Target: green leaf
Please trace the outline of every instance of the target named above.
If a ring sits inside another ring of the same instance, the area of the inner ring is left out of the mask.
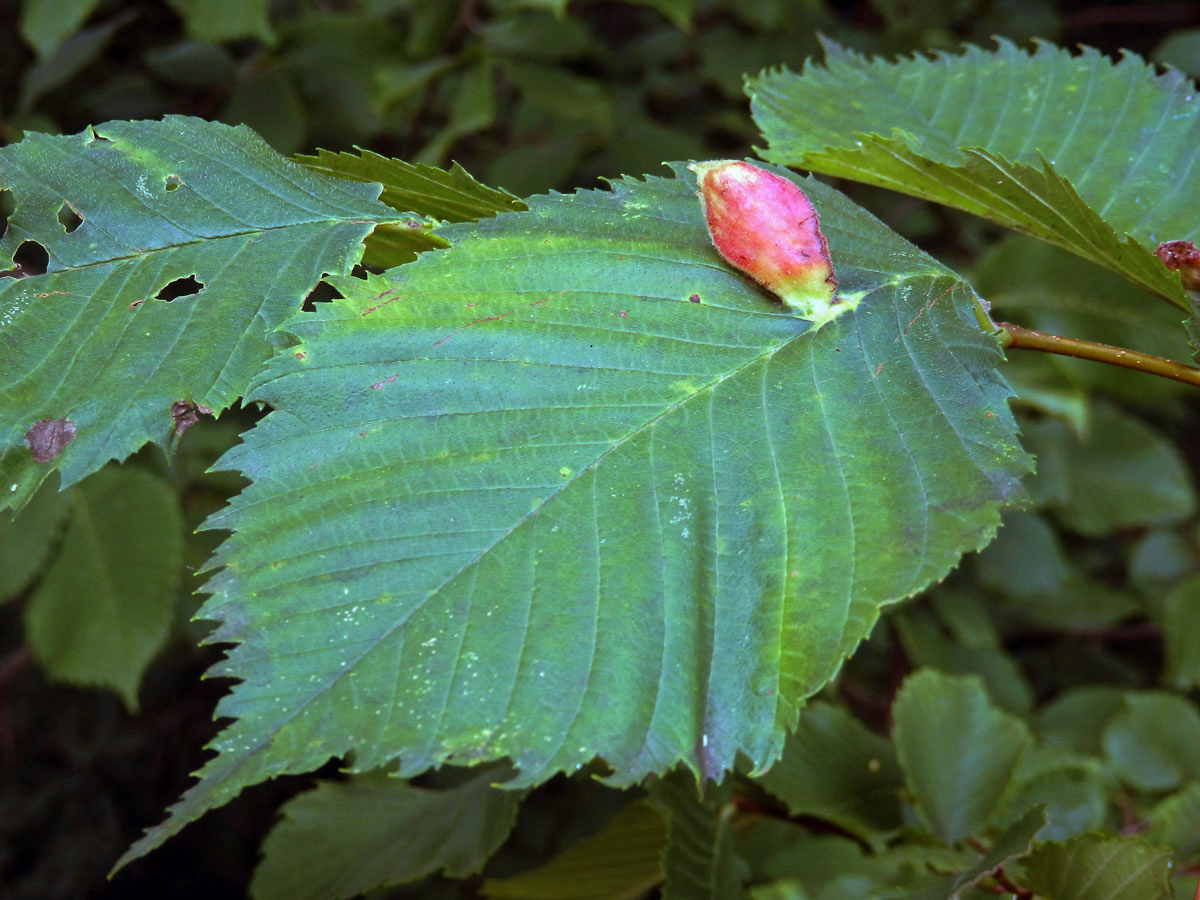
[[[493,123],[495,116],[495,79],[494,66],[487,60],[476,63],[460,74],[453,100],[449,103],[448,121],[422,149],[418,156],[418,162],[424,164],[441,164],[447,156],[455,142],[461,138],[486,128]]]
[[[750,900],[811,900],[812,895],[806,891],[802,883],[797,880],[782,880],[764,884],[757,884],[748,888],[746,895]]]
[[[977,884],[1014,858],[1028,853],[1034,839],[1046,824],[1046,814],[1043,807],[1039,806],[1029,810],[1006,828],[996,839],[989,850],[973,865],[956,874],[932,878],[916,888],[887,893],[879,900],[955,900],[965,891]]]
[[[1047,746],[1092,756],[1103,756],[1102,734],[1109,722],[1124,709],[1125,692],[1117,688],[1096,685],[1077,688],[1063,693],[1039,711],[1034,721],[1034,728],[1040,740]]]
[[[1094,632],[1141,613],[1142,606],[1131,592],[1106,585],[1102,582],[1076,576],[1066,582],[1056,594],[1038,597],[1014,598],[1005,604],[1005,609],[1025,622],[1062,631]]]
[[[1180,791],[1168,797],[1151,809],[1147,817],[1149,826],[1141,836],[1150,843],[1164,844],[1171,847],[1178,862],[1193,860],[1200,852],[1200,783],[1192,782]]]
[[[1027,714],[1032,704],[1032,690],[1015,659],[999,648],[973,646],[944,634],[933,616],[926,609],[915,607],[904,610],[889,618],[914,666],[935,668],[947,673],[963,675],[973,674],[983,678],[989,694],[1000,707],[1021,715]]]
[[[1194,86],[1176,70],[1162,74],[1131,53],[1115,63],[1089,47],[1077,55],[1043,42],[1031,53],[1002,40],[995,52],[969,46],[959,55],[917,56],[897,62],[865,58],[827,43],[825,66],[808,63],[800,76],[785,69],[764,73],[748,83],[754,118],[770,143],[766,159],[879,185],[972,212],[1052,243],[1107,267],[1189,312],[1191,308],[1176,274],[1168,272],[1152,252],[1158,242],[1197,236],[1194,211],[1200,200],[1200,188],[1189,175],[1200,147],[1200,109]]]
[[[137,17],[133,11],[127,10],[101,23],[78,31],[58,46],[45,58],[27,69],[22,80],[20,96],[17,105],[18,112],[27,113],[35,109],[38,100],[45,94],[67,83],[100,55],[118,29]]]
[[[1131,415],[1105,403],[1094,403],[1089,434],[1081,441],[1061,423],[1050,419],[1032,423],[1026,430],[1026,445],[1039,459],[1039,474],[1030,487],[1066,527],[1085,536],[1099,537],[1129,527],[1173,523],[1191,516],[1197,505],[1190,473],[1174,443],[1155,429]]]
[[[1170,790],[1178,787],[1186,781],[1200,778],[1200,756],[1195,749],[1200,746],[1200,713],[1193,704],[1179,696],[1162,692],[1127,692],[1124,699],[1124,709],[1110,720],[1103,734],[1103,749],[1113,763],[1116,774],[1134,786],[1144,790]]]
[[[906,782],[923,820],[936,835],[947,842],[978,834],[993,814],[1010,783],[1017,763],[1033,742],[1023,721],[992,706],[980,678],[948,676],[927,668],[908,677],[901,688],[893,706],[893,739]]]
[[[1078,833],[1102,827],[1111,789],[1111,779],[1107,778],[1101,761],[1092,758],[1064,753],[1056,749],[1037,748],[1034,752],[1027,754],[1014,780],[1014,787],[1005,803],[1004,817],[1015,815],[1039,805],[1045,805],[1047,826],[1040,836],[1048,840],[1061,840]]]
[[[834,823],[854,835],[869,841],[880,832],[890,831],[901,824],[899,792],[903,785],[903,777],[890,742],[872,732],[845,710],[826,703],[815,703],[802,710],[798,727],[788,738],[780,760],[757,780],[765,789],[783,801],[792,815],[811,815]]]
[[[626,0],[629,2],[647,6],[654,9],[681,30],[687,32],[691,31],[692,19],[700,0]]]
[[[1172,794],[1154,807],[1145,818],[1150,825],[1140,836],[1153,844],[1166,844],[1175,854],[1176,862],[1185,862],[1200,855],[1200,782],[1194,781],[1180,792]]]
[[[500,900],[636,900],[664,880],[660,861],[666,842],[666,827],[662,816],[645,802],[635,802],[619,813],[596,835],[579,841],[541,866],[505,879],[487,879],[482,888],[483,896]]]
[[[1169,65],[1193,75],[1200,74],[1200,28],[1178,28],[1170,31],[1166,37],[1155,49],[1152,55],[1154,60],[1165,65]]]
[[[148,441],[167,446],[173,432],[172,403],[188,401],[218,413],[232,404],[283,340],[271,331],[297,308],[322,274],[347,272],[361,253],[360,243],[377,221],[394,221],[393,210],[373,200],[378,188],[325,178],[279,158],[250,130],[171,116],[160,122],[110,123],[73,136],[33,135],[0,151],[0,189],[12,190],[17,206],[0,241],[0,258],[9,258],[24,241],[38,242],[50,254],[47,274],[0,281],[0,506],[21,506],[55,468],[68,487],[112,458],[123,459]],[[30,450],[31,431],[64,420],[58,433],[73,436],[56,454],[52,443],[36,460]],[[168,301],[156,298],[171,283],[200,292]],[[82,220],[70,233],[59,218],[68,212]]]
[[[1147,532],[1131,547],[1127,564],[1128,578],[1147,599],[1158,600],[1184,577],[1198,568],[1197,555],[1189,540],[1175,530],[1159,529]]]
[[[978,582],[994,591],[1017,597],[1034,597],[1055,594],[1073,574],[1055,531],[1045,519],[1035,513],[1016,511],[1004,515],[1003,526],[994,540],[976,559]]]
[[[191,37],[210,43],[255,38],[271,45],[275,39],[268,20],[270,0],[167,0],[184,20],[187,31]]]
[[[291,153],[305,144],[312,117],[289,72],[277,67],[247,73],[236,80],[227,104],[221,114],[221,119],[227,122],[246,125],[262,136],[279,153]]]
[[[478,872],[509,835],[522,795],[490,786],[496,772],[488,769],[449,789],[433,790],[416,787],[383,773],[358,776],[344,782],[321,781],[316,788],[296,796],[282,807],[283,818],[262,843],[263,859],[255,871],[250,892],[257,900],[347,900],[371,889],[410,882],[439,871],[458,879]]]
[[[1025,353],[1011,356],[1005,368],[1005,376],[1017,395],[1015,403],[1061,420],[1078,434],[1086,433],[1089,412],[1088,393],[1079,386],[1065,382],[1056,364],[1050,361],[1051,354],[1041,353]]]
[[[1025,861],[1027,885],[1040,898],[1047,900],[1168,900],[1172,896],[1169,888],[1170,850],[1152,846],[1137,838],[1090,833],[1059,842],[1040,844]]]
[[[157,78],[171,85],[190,90],[224,90],[239,78],[237,63],[229,49],[220,45],[187,39],[182,39],[173,43],[166,43],[147,50],[141,59]]]
[[[378,279],[332,279],[345,298],[298,316],[287,326],[300,342],[268,367],[252,397],[274,409],[219,466],[239,469],[255,482],[210,524],[237,532],[223,545],[203,617],[223,622],[212,639],[239,644],[216,670],[242,680],[218,711],[239,720],[216,741],[219,754],[170,818],[130,852],[137,855],[247,785],[286,771],[307,771],[355,747],[357,767],[373,767],[399,756],[406,776],[443,763],[512,757],[523,786],[603,757],[616,784],[631,784],[682,761],[697,774],[716,779],[743,752],[760,771],[776,760],[803,699],[824,684],[876,621],[879,607],[942,577],[964,552],[990,539],[1001,503],[1017,499],[1027,460],[1016,442],[993,339],[979,331],[963,284],[828,187],[807,180],[845,290],[864,295],[857,308],[814,333],[775,300],[722,264],[710,245],[690,175],[680,163],[678,179],[619,180],[612,190],[534,198],[530,210],[441,229],[452,248],[426,254]]]
[[[680,770],[666,777],[653,783],[649,790],[649,802],[661,811],[667,822],[667,840],[662,856],[662,869],[665,881],[661,891],[663,900],[719,900],[739,896],[749,873],[745,863],[736,855],[730,822],[735,808],[731,801],[732,791],[728,783],[721,785],[705,784],[700,797],[695,780]]]
[[[881,858],[878,854],[867,855],[859,842],[839,835],[814,833],[784,820],[757,816],[739,824],[735,831],[738,855],[751,867],[756,880],[798,879],[811,894],[822,894],[824,884],[840,875],[852,872],[873,874],[883,878]]]
[[[1173,589],[1164,601],[1162,615],[1162,627],[1164,640],[1165,664],[1162,679],[1165,684],[1184,690],[1200,687],[1200,575],[1193,575]]]
[[[34,49],[40,58],[47,57],[80,28],[98,4],[100,0],[22,0],[18,28],[24,41]]]
[[[59,553],[41,581],[25,611],[26,635],[34,654],[52,678],[69,682],[107,687],[118,693],[131,711],[137,711],[137,690],[144,670],[167,638],[180,578],[183,549],[183,522],[175,494],[162,479],[139,469],[107,467],[70,490],[70,517]]]
[[[498,56],[553,61],[586,56],[594,46],[593,38],[581,17],[566,17],[559,19],[529,11],[515,11],[511,14],[478,22],[478,33],[486,49]]]
[[[575,74],[565,67],[535,63],[520,63],[507,60],[502,67],[505,76],[520,93],[522,102],[529,107],[524,113],[548,117],[559,127],[581,126],[589,131],[608,136],[615,127],[613,103],[609,87],[599,80]]]
[[[1141,607],[1130,592],[1093,580],[1084,573],[1071,568],[1055,531],[1042,517],[1026,512],[1015,512],[1004,517],[1004,525],[995,541],[980,554],[977,560],[979,582],[1005,597],[1003,609],[1025,621],[1060,630],[1091,630],[1104,627],[1141,611]]]
[[[48,560],[60,533],[62,524],[69,511],[67,496],[59,491],[54,479],[50,479],[40,488],[26,507],[16,514],[8,510],[0,510],[0,601],[10,599],[25,588]]]
[[[378,182],[384,186],[379,199],[395,210],[412,212],[447,222],[466,222],[506,212],[526,209],[526,204],[519,198],[505,191],[483,185],[456,163],[448,170],[387,158],[366,150],[355,153],[335,153],[319,149],[316,156],[299,156],[294,159],[308,168],[336,177],[363,182]]]
[[[355,154],[319,150],[317,156],[297,156],[295,161],[324,174],[356,181],[383,184],[381,201],[394,209],[448,222],[462,222],[495,215],[500,212],[525,209],[525,203],[507,192],[482,185],[456,163],[448,170],[391,159],[366,151]],[[445,240],[431,233],[432,223],[407,219],[399,223],[379,226],[366,242],[365,262],[387,268],[409,261],[423,250],[448,246]]]

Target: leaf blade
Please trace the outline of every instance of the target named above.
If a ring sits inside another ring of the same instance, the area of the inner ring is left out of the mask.
[[[263,861],[256,867],[250,889],[255,899],[351,898],[373,889],[407,883],[440,870],[458,879],[477,872],[509,835],[522,795],[490,787],[491,772],[483,772],[455,787],[436,791],[416,787],[382,774],[362,776],[343,783],[325,781],[284,804],[283,817],[263,842]]]
[[[41,244],[50,258],[46,275],[0,279],[0,471],[9,488],[0,493],[0,504],[20,507],[52,469],[58,469],[67,487],[112,458],[122,459],[149,441],[166,446],[172,430],[171,403],[188,400],[218,413],[236,400],[279,343],[272,330],[294,311],[324,272],[346,272],[357,261],[362,241],[378,221],[393,221],[395,213],[374,199],[377,188],[326,179],[285,161],[250,131],[184,117],[168,117],[160,122],[109,123],[72,136],[33,135],[0,151],[0,186],[13,191],[18,205],[0,242],[0,253],[11,255],[26,241]],[[26,436],[37,421],[71,421],[76,435],[46,466],[31,458]],[[171,284],[195,291],[172,300],[158,297]],[[80,219],[69,233],[58,217],[67,208]]]
[[[1162,75],[1131,53],[1115,64],[1089,47],[1076,56],[1045,43],[1029,53],[1003,40],[994,52],[968,46],[961,55],[916,56],[896,63],[864,58],[827,42],[825,66],[807,65],[800,76],[785,70],[766,72],[749,82],[753,115],[770,144],[765,158],[884,186],[970,211],[1063,247],[1110,268],[1190,313],[1193,308],[1174,273],[1168,273],[1151,252],[1160,241],[1193,236],[1196,191],[1185,176],[1195,162],[1200,113],[1193,85],[1176,70]]]
[[[51,677],[72,683],[104,686],[116,691],[131,712],[138,709],[137,692],[144,670],[167,638],[181,575],[183,552],[183,520],[176,496],[164,482],[146,471],[110,468],[102,470],[72,490],[71,511],[60,550],[32,597],[25,613],[27,639],[35,655]]]
[[[894,738],[897,756],[922,817],[937,836],[949,842],[977,834],[996,810],[1013,777],[1017,763],[1033,742],[1022,720],[992,707],[981,680],[974,676],[960,677],[945,675],[933,669],[924,669],[907,678],[893,706]]]
[[[1166,848],[1154,847],[1137,838],[1088,833],[1057,843],[1041,844],[1024,863],[1030,888],[1052,900],[1165,900],[1173,895],[1169,887],[1170,851]]]
[[[678,180],[616,181],[614,191],[534,198],[530,210],[441,230],[452,245],[373,280],[334,279],[344,297],[288,324],[299,344],[269,367],[254,394],[275,409],[222,464],[240,468],[255,484],[211,525],[231,529],[203,616],[223,622],[211,639],[239,644],[217,671],[245,679],[218,711],[239,720],[217,740],[220,753],[171,816],[126,854],[131,859],[247,784],[284,771],[304,771],[355,746],[357,766],[371,766],[399,756],[401,773],[510,756],[524,785],[602,757],[622,785],[683,762],[697,774],[717,777],[743,751],[760,768],[774,759],[801,700],[824,682],[873,624],[880,605],[942,575],[964,549],[990,539],[1001,503],[1016,500],[1027,460],[1017,445],[993,340],[979,331],[962,283],[829,189],[809,181],[844,288],[868,294],[856,310],[815,332],[714,258],[686,169]],[[290,693],[271,658],[282,653]]]

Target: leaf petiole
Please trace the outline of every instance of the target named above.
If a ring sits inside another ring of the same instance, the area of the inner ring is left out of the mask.
[[[1094,361],[1145,372],[1200,387],[1200,368],[1160,357],[1125,348],[1040,332],[1005,322],[996,322],[995,327],[999,329],[998,339],[1004,348],[1027,349]]]

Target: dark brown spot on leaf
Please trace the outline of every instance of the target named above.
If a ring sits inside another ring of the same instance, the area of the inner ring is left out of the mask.
[[[45,419],[39,420],[25,433],[25,440],[36,463],[46,462],[58,455],[76,436],[75,425],[65,417],[55,420]]]
[[[689,296],[689,302],[696,303],[700,303],[702,298],[697,294],[694,293]]]
[[[180,435],[199,421],[199,415],[212,415],[212,410],[188,400],[174,401],[170,409],[176,435]]]

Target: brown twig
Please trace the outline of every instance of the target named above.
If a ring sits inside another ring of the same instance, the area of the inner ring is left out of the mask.
[[[1044,333],[1005,322],[1000,322],[995,324],[1003,333],[1001,344],[1008,348],[1033,350],[1103,363],[1156,375],[1200,387],[1200,368],[1133,350],[1067,337]]]

